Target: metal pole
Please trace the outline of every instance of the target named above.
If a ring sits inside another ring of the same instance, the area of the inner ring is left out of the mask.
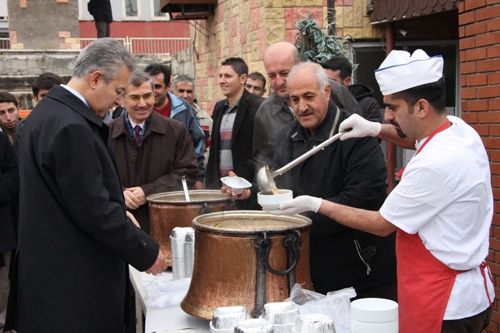
[[[335,0],[327,0],[327,35],[335,36],[336,34],[336,28],[335,7]]]
[[[396,146],[392,143],[386,141],[386,155],[387,160],[386,162],[387,178],[388,194],[394,189],[395,185],[395,178],[396,156]],[[388,23],[385,27],[385,38],[386,42],[385,44],[386,50],[386,54],[389,54],[394,48],[394,29],[392,24]]]

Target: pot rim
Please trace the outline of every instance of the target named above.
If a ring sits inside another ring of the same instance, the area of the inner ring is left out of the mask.
[[[151,204],[162,204],[181,205],[192,204],[215,203],[220,202],[231,201],[231,199],[226,197],[224,193],[219,190],[188,190],[191,200],[186,202],[183,191],[175,191],[163,192],[154,194],[147,196],[146,200]],[[196,198],[203,195],[204,196],[208,196],[212,195],[215,198],[209,198],[205,197],[202,199]]]
[[[195,231],[201,231],[224,235],[239,236],[237,235],[243,236],[254,235],[264,231],[269,235],[282,234],[287,231],[296,230],[302,230],[307,229],[312,225],[312,221],[307,217],[300,215],[277,215],[263,211],[249,210],[236,210],[234,211],[223,211],[200,215],[194,218],[192,222],[192,225]],[[291,222],[290,226],[264,230],[229,230],[207,225],[200,222],[206,220],[213,221],[220,221],[238,218],[253,219],[262,219],[262,217],[273,220]]]

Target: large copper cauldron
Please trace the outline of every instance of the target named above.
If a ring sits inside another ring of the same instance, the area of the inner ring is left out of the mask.
[[[309,229],[311,222],[308,218],[300,216],[281,216],[258,211],[228,211],[201,215],[192,220],[195,231],[195,258],[193,274],[188,293],[180,305],[184,311],[199,318],[210,319],[216,307],[242,305],[255,317],[261,314],[265,303],[282,301],[289,296],[289,292],[294,283],[301,283],[304,288],[312,289],[309,267]]]
[[[149,203],[150,221],[150,233],[160,244],[160,248],[167,257],[167,264],[171,267],[172,261],[171,257],[170,236],[174,227],[190,227],[194,217],[202,214],[227,210],[232,208],[233,201],[227,198],[226,195],[218,190],[189,190],[190,202],[185,200],[184,192],[180,191],[168,192],[153,195],[146,197]]]

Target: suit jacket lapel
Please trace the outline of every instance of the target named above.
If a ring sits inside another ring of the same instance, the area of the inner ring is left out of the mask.
[[[247,111],[248,105],[247,101],[249,94],[245,89],[243,94],[238,103],[238,108],[235,119],[232,132],[232,141],[234,141],[237,137],[239,130],[243,124],[244,123],[244,119]]]

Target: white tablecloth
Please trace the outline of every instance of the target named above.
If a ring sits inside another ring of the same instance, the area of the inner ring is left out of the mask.
[[[155,276],[140,272],[131,266],[129,266],[130,276],[136,295],[136,307],[140,308],[145,318],[145,322],[144,333],[171,333],[175,332],[196,333],[205,333],[209,332],[208,321],[199,319],[185,313],[178,305],[160,308],[156,307],[148,306],[147,297],[145,290],[145,286],[155,281],[155,279],[172,280],[172,272],[165,272]]]

